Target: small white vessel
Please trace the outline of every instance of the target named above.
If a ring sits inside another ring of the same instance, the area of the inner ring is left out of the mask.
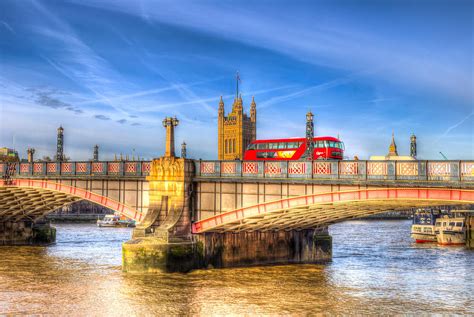
[[[466,233],[465,218],[450,218],[446,216],[437,219],[435,225],[435,231],[438,244],[443,245],[464,245],[466,242]]]
[[[437,239],[435,231],[435,222],[438,217],[440,217],[440,214],[434,211],[418,210],[413,216],[413,222],[411,228],[411,238],[415,240],[416,243],[436,243]]]
[[[135,225],[135,221],[126,219],[124,220],[120,219],[120,216],[115,214],[111,214],[113,215],[105,215],[103,219],[101,220],[97,220],[97,226],[100,227],[134,227]]]

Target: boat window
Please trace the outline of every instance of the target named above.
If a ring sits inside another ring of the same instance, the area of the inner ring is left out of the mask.
[[[436,222],[435,226],[438,227],[442,226],[441,225],[441,222]]]
[[[456,225],[458,227],[462,227],[463,225],[463,223],[461,222],[457,222]]]
[[[451,222],[450,221],[449,226],[455,226],[455,222]]]

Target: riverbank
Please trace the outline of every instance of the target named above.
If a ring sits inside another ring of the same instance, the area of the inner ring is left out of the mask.
[[[98,214],[92,213],[90,214],[87,213],[83,214],[51,214],[45,217],[45,220],[50,221],[53,223],[95,223],[98,219],[102,219],[105,215],[106,214]]]

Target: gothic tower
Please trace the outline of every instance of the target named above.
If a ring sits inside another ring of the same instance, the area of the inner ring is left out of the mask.
[[[417,148],[416,137],[413,133],[410,138],[410,156],[414,158],[416,158],[417,154]]]
[[[394,133],[392,133],[392,141],[389,147],[389,151],[388,156],[398,156],[397,148],[394,137]]]
[[[63,134],[64,130],[61,125],[57,130],[57,146],[56,161],[58,161],[60,162],[64,160],[64,154],[63,150],[64,144],[64,136]]]
[[[256,104],[253,97],[250,109],[250,117],[243,111],[243,101],[241,95],[237,95],[234,99],[231,112],[226,117],[225,112],[224,103],[221,96],[218,111],[218,160],[228,160],[243,159],[244,153],[249,144],[256,139],[256,126],[257,122],[256,111]]]
[[[29,163],[33,163],[34,161],[34,157],[35,149],[33,148],[28,148],[27,151],[27,155],[28,161]]]

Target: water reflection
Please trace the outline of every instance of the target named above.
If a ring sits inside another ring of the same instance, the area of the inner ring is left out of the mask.
[[[412,244],[409,237],[409,221],[355,221],[332,226],[331,230],[334,240],[334,259],[330,265],[300,265],[195,271],[189,274],[125,274],[121,272],[121,243],[130,237],[130,229],[98,229],[92,225],[58,225],[58,244],[48,247],[0,247],[0,313],[25,314],[111,315],[117,316],[158,314],[162,315],[287,314],[319,313],[348,314],[356,312],[372,314],[387,313],[474,313],[474,305],[471,299],[474,289],[473,267],[474,253],[463,248],[451,248]]]

